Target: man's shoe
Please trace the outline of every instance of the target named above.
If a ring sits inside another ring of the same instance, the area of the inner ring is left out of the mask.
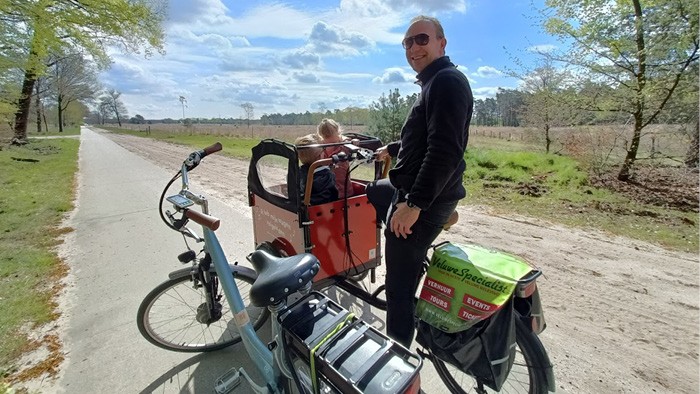
[[[443,229],[448,231],[450,227],[457,223],[459,219],[459,215],[457,211],[455,209],[450,215],[447,222],[444,224]]]

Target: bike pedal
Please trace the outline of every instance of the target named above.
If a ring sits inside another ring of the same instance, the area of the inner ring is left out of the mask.
[[[216,380],[214,389],[217,394],[225,394],[229,393],[236,387],[240,384],[241,380],[241,375],[238,369],[234,367],[228,371],[223,375]]]

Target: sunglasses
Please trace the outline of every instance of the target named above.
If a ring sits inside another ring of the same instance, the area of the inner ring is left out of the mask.
[[[404,49],[408,50],[413,46],[414,42],[420,46],[424,46],[428,44],[429,40],[429,34],[421,33],[414,36],[407,37],[403,39],[402,44]]]

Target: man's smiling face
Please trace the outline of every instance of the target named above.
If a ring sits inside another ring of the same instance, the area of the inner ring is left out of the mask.
[[[435,26],[432,22],[422,20],[416,22],[411,25],[405,35],[405,37],[414,37],[420,34],[427,34],[429,38],[427,45],[419,45],[414,41],[412,46],[405,50],[408,63],[418,74],[428,65],[445,54],[446,38],[438,38]]]

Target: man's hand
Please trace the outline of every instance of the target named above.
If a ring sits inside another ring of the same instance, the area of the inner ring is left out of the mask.
[[[408,238],[406,237],[412,233],[411,227],[417,221],[421,211],[418,209],[409,208],[405,202],[396,204],[396,210],[392,216],[390,225],[391,227],[391,231],[398,237]]]
[[[375,151],[375,160],[378,161],[383,161],[390,156],[389,152],[386,145],[379,148]]]

